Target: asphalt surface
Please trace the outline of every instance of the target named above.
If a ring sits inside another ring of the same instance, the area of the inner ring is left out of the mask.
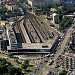
[[[54,60],[53,58],[54,63],[49,67],[50,69],[55,67],[56,61],[60,55],[61,55],[64,50],[66,44],[69,38],[69,37],[71,34],[73,30],[72,31],[73,26],[71,27],[70,28],[67,32],[63,41],[59,50],[55,56]],[[39,75],[41,71],[41,70],[44,66],[44,65],[48,64],[43,61],[45,60],[43,58],[41,62],[43,62],[42,64],[37,65],[37,67],[35,69],[30,75]],[[20,4],[18,5],[23,8],[23,12],[24,11],[26,11],[24,7]],[[15,1],[17,0],[12,0],[16,2],[16,4],[19,4]],[[26,13],[27,12],[25,12],[25,13]],[[49,60],[49,59],[48,58],[48,60]],[[36,70],[37,69],[39,70]]]
[[[55,65],[58,58],[63,52],[68,41],[71,34],[73,30],[73,26],[71,27],[70,27],[66,33],[65,37],[61,45],[60,44],[60,48],[55,56],[55,58],[53,59],[54,63],[47,69],[48,72],[51,68],[55,68]]]
[[[42,70],[43,67],[47,64],[47,61],[46,60],[49,60],[49,58],[48,57],[44,57],[42,58],[41,63],[39,63],[35,69],[30,75],[39,75]],[[45,60],[45,59],[47,59]]]
[[[63,52],[67,43],[67,41],[68,41],[70,36],[73,31],[73,27],[75,27],[73,26],[71,27],[70,27],[66,33],[64,40],[63,39],[61,46],[60,44],[60,48],[57,53],[56,55],[55,53],[55,56],[53,60],[55,62],[51,65],[50,65],[48,69],[45,70],[49,71],[50,71],[50,70],[55,68],[56,64],[56,62],[58,58]],[[41,63],[42,61],[42,64],[37,65],[39,68],[39,70],[35,70],[38,68],[34,68],[36,69],[29,75],[39,75],[43,68],[44,67],[46,67],[44,66],[48,63],[43,61],[47,58],[43,58],[45,59],[42,59]],[[51,58],[46,59],[49,61]],[[41,67],[39,67],[40,65]]]

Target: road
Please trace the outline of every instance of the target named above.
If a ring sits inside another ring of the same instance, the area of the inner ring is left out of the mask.
[[[67,32],[63,41],[57,54],[56,53],[54,60],[53,58],[54,64],[51,66],[49,67],[53,68],[53,66],[58,58],[62,53],[64,50],[69,38],[73,30],[73,25]]]
[[[56,63],[56,62],[58,58],[62,53],[63,52],[65,47],[70,35],[71,35],[71,34],[73,30],[72,27],[73,29],[73,25],[71,28],[70,26],[70,30],[69,28],[62,43],[60,47],[60,48],[55,56],[54,60],[53,58],[54,63],[49,67],[50,69],[55,67]],[[37,70],[37,72],[35,67],[35,69],[32,73],[31,75],[39,75],[41,70],[44,66],[44,65],[48,64],[43,61],[45,60],[40,61],[44,63],[41,65],[42,64],[37,65],[39,70]],[[26,15],[26,13],[25,11],[27,10],[20,4],[19,3],[20,8],[21,6],[22,8]],[[16,2],[16,4],[19,4],[15,1],[17,0],[12,0]],[[36,73],[34,72],[36,71]],[[49,60],[49,59],[48,58],[48,60]]]
[[[55,56],[54,60],[53,58],[54,63],[50,66],[49,65],[49,69],[47,66],[46,70],[49,71],[52,69],[54,69],[56,65],[56,62],[58,58],[63,52],[68,41],[71,34],[73,30],[74,25],[73,27],[72,25],[72,27],[69,27],[71,28],[67,30],[69,31],[67,31],[64,39],[60,47],[60,48]]]
[[[48,60],[50,59],[46,57],[45,58],[43,57],[41,61],[41,63],[39,63],[32,73],[29,75],[39,75],[42,70],[42,66],[43,68],[45,64],[46,66],[47,62],[45,62],[45,59]]]
[[[68,40],[73,30],[74,25],[73,27],[72,25],[72,27],[70,27],[66,33],[65,37],[61,45],[60,44],[60,48],[55,56],[54,60],[53,58],[54,63],[50,66],[49,65],[48,69],[46,68],[47,71],[51,71],[50,70],[55,68],[56,64],[56,62],[58,58],[63,52],[67,43]],[[35,69],[31,74],[32,75],[34,74],[35,75],[39,75],[43,68],[45,68],[45,65],[48,64],[44,62],[44,58],[41,62],[43,62],[43,63],[42,65],[41,63],[41,67],[39,71],[36,71],[36,74],[35,72],[36,68]],[[48,62],[50,59],[49,57]],[[36,66],[40,66],[40,63],[39,65]]]

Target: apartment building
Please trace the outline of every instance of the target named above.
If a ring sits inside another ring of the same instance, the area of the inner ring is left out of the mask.
[[[66,6],[75,6],[75,0],[63,0],[64,3],[62,3]]]
[[[10,46],[7,46],[8,51],[10,49],[14,50],[12,49],[17,49],[18,48],[17,44],[18,46],[15,34],[13,30],[12,31],[12,26],[10,24],[6,24],[7,34],[9,45]]]
[[[27,0],[28,4],[32,7],[39,6],[47,6],[51,5],[52,1],[53,0]]]
[[[65,70],[70,70],[75,69],[75,54],[69,53],[65,53],[65,55],[63,55],[62,66]]]

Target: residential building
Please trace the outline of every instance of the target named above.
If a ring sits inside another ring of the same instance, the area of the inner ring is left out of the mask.
[[[8,10],[12,11],[16,9],[18,9],[16,5],[14,3],[13,5],[8,3],[5,5]]]
[[[8,10],[13,11],[13,6],[10,4],[6,4],[7,11]]]
[[[70,70],[75,69],[75,54],[71,53],[66,53],[63,55],[62,66],[65,70]]]
[[[52,4],[56,4],[59,5],[63,3],[63,0],[52,0]]]
[[[18,48],[18,46],[15,34],[13,30],[11,25],[7,24],[6,23],[7,35],[9,43],[9,46],[7,46],[7,49],[13,49],[11,50],[16,49]]]
[[[52,1],[53,0],[27,0],[28,4],[32,7],[39,6],[47,6],[51,5]]]

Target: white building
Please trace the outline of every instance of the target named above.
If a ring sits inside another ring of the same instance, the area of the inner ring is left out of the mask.
[[[9,50],[13,49],[13,50],[18,48],[17,40],[14,32],[12,29],[12,26],[8,24],[6,24],[7,34],[8,39],[9,43],[9,46],[7,46],[8,51]]]
[[[59,14],[54,13],[52,16],[53,16],[53,21],[54,23],[58,23],[59,21]]]

